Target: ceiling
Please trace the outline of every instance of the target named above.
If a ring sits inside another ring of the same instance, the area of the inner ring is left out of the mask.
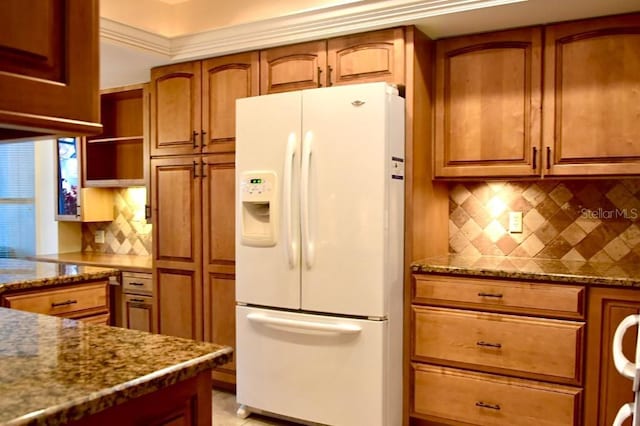
[[[349,0],[235,0],[231,2],[215,0],[101,0],[100,56],[101,60],[101,89],[149,81],[149,70],[154,66],[226,54],[335,36],[393,26],[414,24],[430,37],[436,39],[450,36],[636,11],[640,11],[639,0]]]

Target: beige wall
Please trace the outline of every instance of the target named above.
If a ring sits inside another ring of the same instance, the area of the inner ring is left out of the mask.
[[[316,9],[367,0],[236,0],[230,1],[188,0],[171,4],[158,0],[100,0],[100,16],[168,37],[201,32],[217,28],[262,20],[312,9]]]

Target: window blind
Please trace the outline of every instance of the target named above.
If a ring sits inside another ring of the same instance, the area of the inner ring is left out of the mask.
[[[12,143],[0,144],[0,257],[16,257],[35,254],[35,227],[34,196],[35,192],[34,147],[33,142]]]

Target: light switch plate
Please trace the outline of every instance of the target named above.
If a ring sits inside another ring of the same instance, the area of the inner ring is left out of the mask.
[[[512,233],[523,233],[522,212],[517,211],[515,212],[509,212],[509,232]]]
[[[94,236],[94,242],[97,243],[104,243],[105,241],[105,235],[104,230],[96,230]]]

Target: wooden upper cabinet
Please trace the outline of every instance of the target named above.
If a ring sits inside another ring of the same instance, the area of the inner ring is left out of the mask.
[[[322,87],[326,80],[326,63],[327,59],[326,40],[310,42],[273,48],[260,51],[260,95],[312,88]]]
[[[545,68],[544,115],[545,175],[620,175],[640,173],[640,14],[629,15],[594,19],[547,26],[545,32]]]
[[[404,28],[391,29],[329,39],[328,43],[327,70],[327,85],[351,84],[355,82],[369,82],[384,81],[400,85],[404,85]]]
[[[259,55],[257,51],[239,54],[210,59],[202,62],[202,95],[203,152],[235,152],[235,125],[236,99],[259,95]]]
[[[435,177],[530,176],[540,174],[538,154],[539,154],[541,127],[540,116],[542,89],[541,84],[542,62],[542,30],[538,27],[446,39],[436,42],[435,125]]]
[[[311,42],[266,49],[260,52],[260,94],[266,94],[344,84],[384,81],[394,84],[403,85],[405,80],[404,65],[404,28],[395,28]]]
[[[151,76],[151,156],[178,155],[225,152],[235,152],[235,101],[239,98],[259,95],[258,52],[249,52],[199,61],[165,66],[152,69]]]
[[[99,51],[98,47],[99,13],[98,0],[3,0],[0,4],[0,92],[0,140],[48,134],[69,135],[92,135],[101,133],[99,95]]]
[[[166,155],[191,154],[200,152],[201,136],[202,127],[201,122],[201,63],[199,61],[179,64],[151,69],[151,141],[150,152],[151,156]]]

